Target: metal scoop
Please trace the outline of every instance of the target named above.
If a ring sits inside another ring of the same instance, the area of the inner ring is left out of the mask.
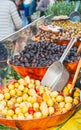
[[[50,66],[46,72],[41,82],[42,85],[52,87],[53,90],[61,91],[66,84],[69,78],[69,74],[67,70],[65,68],[63,64],[63,62],[68,53],[74,44],[77,40],[76,38],[72,38],[70,42],[62,55],[60,59],[60,60],[55,62],[51,65]]]
[[[74,11],[69,15],[71,21],[72,20],[74,22],[75,22],[79,21],[79,23],[81,19],[81,15],[78,10],[80,4],[80,0],[79,0],[76,2],[76,6]]]

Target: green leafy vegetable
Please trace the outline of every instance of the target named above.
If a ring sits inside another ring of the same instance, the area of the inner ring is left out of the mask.
[[[53,4],[53,6],[48,8],[48,11],[45,12],[46,15],[48,15],[52,13],[55,15],[53,16],[66,15],[68,16],[72,11],[74,11],[76,5],[76,1],[72,1],[67,3],[64,1],[58,1],[60,2],[55,2],[57,3]],[[81,13],[81,5],[80,3],[78,11]]]
[[[2,124],[0,124],[0,130],[18,130],[18,128],[14,128],[6,126]]]
[[[22,77],[17,73],[16,72],[12,67],[8,66],[7,74],[5,76],[2,80],[2,85],[6,84],[9,80],[14,79],[18,80],[19,79]]]

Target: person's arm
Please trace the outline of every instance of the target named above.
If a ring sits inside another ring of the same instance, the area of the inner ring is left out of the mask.
[[[12,4],[10,6],[10,14],[11,16],[16,29],[20,29],[22,26],[22,21],[19,15],[15,4],[12,2]]]

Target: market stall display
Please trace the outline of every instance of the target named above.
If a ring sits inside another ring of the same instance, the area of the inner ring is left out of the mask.
[[[52,90],[46,87],[40,85],[40,81],[37,80],[41,80],[48,67],[51,63],[59,59],[67,45],[70,39],[64,42],[60,40],[60,42],[59,43],[54,41],[46,40],[33,41],[33,36],[37,36],[35,35],[40,32],[40,27],[46,27],[48,26],[43,24],[44,20],[43,18],[42,21],[42,26],[41,24],[40,17],[38,24],[38,25],[34,21],[33,26],[28,25],[27,27],[22,29],[16,33],[12,35],[6,39],[4,39],[6,45],[7,41],[7,40],[11,39],[9,43],[16,45],[23,45],[22,47],[16,46],[15,45],[16,52],[15,50],[16,53],[13,52],[9,58],[8,62],[10,66],[16,70],[16,72],[20,74],[23,78],[9,82],[0,90],[1,98],[0,102],[2,103],[1,108],[5,108],[7,110],[1,109],[1,111],[4,110],[1,113],[0,123],[1,123],[8,126],[16,127],[19,129],[24,130],[28,130],[32,129],[34,130],[38,129],[40,130],[44,130],[51,127],[60,125],[61,124],[71,117],[76,110],[77,107],[81,104],[80,99],[80,89],[76,88],[73,94],[74,95],[69,95],[71,84],[67,84],[62,92],[53,92],[58,94],[57,95],[61,97],[61,99],[58,96],[57,100],[57,102],[55,97],[55,101],[50,99],[52,91]],[[72,76],[74,76],[74,73],[76,69],[78,62],[81,56],[81,55],[77,53],[77,50],[79,43],[78,41],[77,43],[71,50],[72,54],[69,54],[65,61],[65,66]],[[49,113],[47,108],[47,114],[44,117],[45,112],[41,109],[41,105],[44,101],[46,105],[47,103],[46,108],[52,107],[54,108],[49,109]],[[52,31],[47,31],[48,33],[53,31],[54,31],[54,34],[59,34],[58,30],[62,31],[60,26],[58,29],[55,27],[59,27],[56,25],[53,26],[56,28],[56,32],[52,28]],[[24,107],[24,105],[28,105],[29,102],[30,110],[28,107]],[[64,103],[64,110],[59,107],[63,107],[63,106]],[[33,92],[36,96],[37,97],[33,97]],[[65,105],[68,110],[66,112]],[[69,105],[66,105],[67,101]],[[62,104],[61,100],[62,99],[63,103],[63,104]],[[53,61],[49,59],[53,59],[54,61]],[[67,98],[65,97],[69,97],[69,99]],[[52,27],[53,25],[49,26]],[[54,58],[51,57],[54,56]],[[59,109],[60,108],[60,112],[59,110],[58,112]],[[68,21],[67,19],[66,22]],[[50,40],[50,35],[49,38]],[[28,82],[27,84],[25,83]]]

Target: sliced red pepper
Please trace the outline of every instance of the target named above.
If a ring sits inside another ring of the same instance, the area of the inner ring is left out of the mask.
[[[35,88],[36,93],[40,92],[39,91],[39,89],[37,88]]]
[[[34,112],[34,109],[31,107],[28,108],[28,113],[30,114],[34,114],[35,110]]]
[[[38,88],[35,88],[35,90],[39,97],[40,95],[42,97],[43,94],[41,94]]]

